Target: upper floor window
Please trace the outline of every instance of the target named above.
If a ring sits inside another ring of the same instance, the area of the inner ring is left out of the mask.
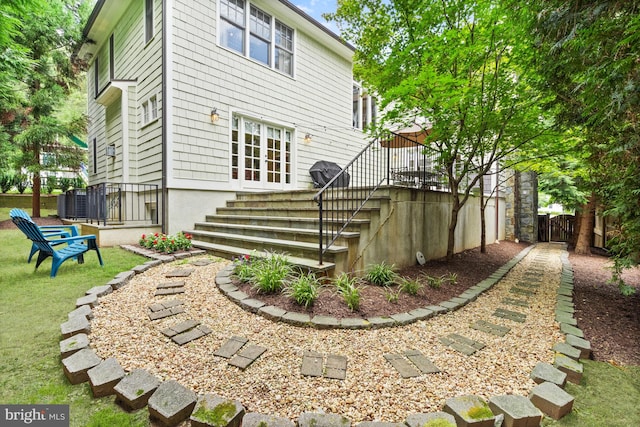
[[[370,124],[376,124],[377,107],[375,98],[364,92],[359,85],[354,84],[353,89],[353,128],[365,130]]]
[[[144,9],[145,17],[145,43],[148,43],[152,39],[154,35],[153,20],[153,6],[154,0],[145,0],[145,11]]]
[[[157,119],[158,117],[158,109],[157,96],[153,95],[148,99],[143,102],[141,106],[142,108],[142,126],[143,126]]]
[[[220,44],[225,47],[236,51],[257,61],[289,75],[293,75],[293,30],[264,11],[244,0],[220,0]]]

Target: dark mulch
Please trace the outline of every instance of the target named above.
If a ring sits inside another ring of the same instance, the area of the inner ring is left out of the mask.
[[[398,274],[407,278],[419,278],[425,275],[438,278],[455,272],[456,278],[455,284],[448,283],[437,289],[424,285],[415,297],[403,292],[399,293],[397,302],[389,302],[386,294],[390,291],[385,288],[367,283],[361,284],[361,305],[358,311],[352,312],[336,293],[334,287],[328,285],[322,288],[320,295],[312,307],[306,309],[298,305],[291,299],[279,294],[260,294],[248,284],[239,282],[235,283],[243,292],[270,305],[276,305],[288,311],[306,312],[310,315],[325,315],[339,318],[352,317],[359,317],[363,318],[400,313],[438,303],[459,295],[469,288],[490,275],[526,247],[526,244],[505,241],[498,244],[487,245],[487,253],[482,254],[478,248],[456,254],[450,264],[443,260],[428,261],[423,267],[418,265],[400,270]],[[397,286],[390,289],[397,294]],[[424,277],[420,282],[426,283]]]
[[[595,360],[606,361],[617,364],[630,365],[640,365],[640,268],[636,268],[626,271],[623,276],[625,282],[637,290],[634,295],[626,297],[621,295],[617,287],[607,283],[611,274],[607,267],[612,264],[607,257],[596,255],[580,255],[570,252],[569,258],[574,270],[574,278],[575,292],[574,299],[578,324],[585,334],[586,339],[590,340]]]
[[[606,284],[611,275],[608,269],[610,261],[607,257],[599,255],[577,255],[571,251],[569,259],[574,269],[576,316],[580,328],[584,331],[586,339],[591,340],[593,359],[626,365],[640,365],[640,267],[624,273],[625,282],[639,290],[634,296],[626,297],[621,295],[616,286]],[[436,277],[453,273],[457,274],[457,285],[445,286],[438,290],[424,287],[416,298],[402,294],[396,304],[389,303],[381,289],[373,286],[363,287],[361,309],[354,314],[329,290],[324,290],[320,299],[308,313],[343,317],[383,315],[406,311],[447,300],[462,293],[466,289],[482,280],[522,250],[527,245],[504,241],[499,244],[488,245],[486,254],[481,254],[477,248],[455,255],[453,262],[430,261],[424,266],[411,267],[398,272],[406,277],[418,277],[423,274]],[[294,311],[304,311],[282,295],[259,295],[260,299],[269,304],[275,304]],[[57,225],[62,223],[56,218],[33,218],[38,225]],[[16,228],[11,221],[0,221],[0,229]],[[243,284],[243,290],[253,296],[258,296],[249,286]]]

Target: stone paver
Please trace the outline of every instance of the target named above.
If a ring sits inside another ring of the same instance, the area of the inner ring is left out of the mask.
[[[527,308],[530,306],[526,300],[508,297],[507,297],[502,300],[502,304],[516,306]]]
[[[115,385],[118,384],[125,374],[124,370],[115,358],[107,358],[98,365],[88,370],[89,383],[94,397],[101,397],[113,394]]]
[[[497,415],[502,414],[504,418],[502,425],[504,427],[522,427],[539,426],[543,416],[542,412],[532,404],[530,400],[524,396],[508,395],[492,397],[489,401],[489,406],[493,413]]]
[[[191,427],[240,427],[243,417],[245,413],[245,409],[239,401],[235,400],[226,399],[222,397],[211,394],[204,394],[198,401],[190,418]]]
[[[426,425],[431,422],[436,425],[440,423],[439,425],[446,425],[445,422],[447,422],[453,427],[457,426],[456,425],[455,419],[452,415],[445,412],[437,411],[439,412],[423,413],[416,413],[408,415],[405,422],[408,427],[422,427]]]
[[[240,368],[241,370],[245,370],[247,368],[265,352],[267,348],[256,345],[249,345],[244,347],[241,351],[232,357],[228,363],[233,366]]]
[[[63,338],[69,338],[75,335],[80,334],[89,334],[91,330],[91,325],[88,319],[84,316],[74,316],[66,322],[62,323],[60,327]]]
[[[545,382],[549,382],[554,384],[560,387],[564,388],[567,378],[567,374],[561,371],[550,364],[543,362],[539,362],[534,368],[531,373],[531,378],[538,384]]]
[[[320,353],[312,351],[306,351],[303,355],[302,363],[301,368],[301,373],[303,376],[320,377],[323,375],[323,355]]]
[[[190,268],[178,268],[166,273],[164,277],[170,278],[189,277],[195,270],[196,269]]]
[[[581,352],[580,359],[589,359],[591,355],[591,346],[590,342],[582,338],[572,335],[566,335],[566,343],[576,348],[580,349]]]
[[[426,374],[437,373],[441,370],[429,359],[420,352],[420,351],[412,349],[404,351],[404,355],[423,373]]]
[[[571,411],[573,406],[574,398],[557,385],[547,382],[545,382],[535,387],[530,393],[529,398],[533,404],[545,414],[554,419],[558,420]]]
[[[442,410],[454,416],[458,427],[494,427],[495,418],[490,409],[488,404],[480,396],[466,395],[447,399]]]
[[[557,353],[561,353],[577,361],[580,357],[581,353],[581,350],[570,345],[569,344],[560,342],[555,344],[552,349]]]
[[[347,359],[345,356],[329,354],[327,357],[325,365],[324,376],[326,378],[342,380],[346,378],[347,363]]]
[[[419,369],[403,356],[404,355],[398,354],[385,354],[384,358],[398,371],[402,378],[411,378],[420,376],[422,374]]]
[[[303,412],[299,417],[297,423],[298,427],[351,427],[351,421],[341,415],[335,414],[305,412]]]
[[[172,316],[184,312],[183,302],[179,300],[172,300],[159,303],[155,303],[149,306],[149,316],[150,320],[157,320]]]
[[[510,328],[504,326],[498,325],[482,320],[478,320],[471,325],[471,328],[485,332],[491,334],[502,337],[506,335],[510,330]]]
[[[502,318],[510,320],[521,323],[524,323],[526,319],[526,315],[522,313],[517,312],[500,308],[497,308],[493,314],[493,316]]]
[[[195,340],[205,336],[211,333],[213,331],[205,325],[199,325],[199,326],[184,332],[177,334],[170,339],[175,343],[181,346]]]
[[[476,351],[480,350],[485,347],[485,344],[478,342],[458,334],[451,334],[439,338],[440,342],[452,348],[457,351],[469,356],[473,355]]]
[[[216,356],[222,357],[228,359],[232,358],[248,341],[247,338],[236,336],[234,336],[229,339],[218,349],[212,353]]]
[[[145,370],[141,369],[136,369],[127,375],[113,388],[116,395],[116,402],[126,409],[131,411],[139,409],[147,405],[148,400],[160,384],[160,380]]]
[[[242,427],[294,427],[297,425],[286,418],[252,412],[246,413],[242,419]]]
[[[174,426],[187,419],[192,412],[197,402],[197,396],[195,392],[186,388],[174,380],[169,380],[160,384],[156,390],[148,400],[148,408],[151,418],[155,419],[165,426]]]
[[[560,353],[556,353],[554,360],[554,366],[558,369],[567,374],[567,380],[571,382],[576,384],[580,384],[583,373],[583,365],[577,361],[565,355]]]
[[[63,359],[82,349],[89,347],[89,343],[88,334],[81,333],[60,341],[60,354],[62,359]]]
[[[514,294],[523,296],[527,297],[535,295],[535,292],[530,290],[514,286],[515,287],[509,288],[509,292]]]
[[[87,371],[92,368],[98,365],[102,360],[92,349],[84,348],[74,353],[68,357],[62,360],[63,368],[65,374],[71,384],[77,384],[88,381],[88,376]]]
[[[201,323],[192,319],[187,320],[182,322],[164,329],[161,331],[164,335],[168,337],[172,337],[176,335],[187,331],[199,325]]]

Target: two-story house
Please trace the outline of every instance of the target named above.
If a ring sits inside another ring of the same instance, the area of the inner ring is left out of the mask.
[[[128,0],[98,0],[84,31],[85,40],[77,55],[88,61],[89,183],[133,184],[127,191],[148,192],[157,185],[159,197],[147,195],[133,205],[158,219],[168,234],[187,229],[240,191],[285,190],[311,188],[309,169],[317,160],[328,160],[344,165],[363,147],[364,136],[360,128],[371,116],[371,101],[355,99],[352,75],[352,57],[354,49],[325,27],[286,0],[208,0],[204,1]]]

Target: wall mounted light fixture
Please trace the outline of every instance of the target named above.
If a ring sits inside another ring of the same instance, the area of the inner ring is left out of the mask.
[[[214,123],[218,121],[220,117],[217,111],[217,109],[215,106],[211,111],[210,116],[211,122]]]
[[[306,143],[310,143],[312,139],[312,135],[308,133],[306,133],[304,137],[304,142]]]

